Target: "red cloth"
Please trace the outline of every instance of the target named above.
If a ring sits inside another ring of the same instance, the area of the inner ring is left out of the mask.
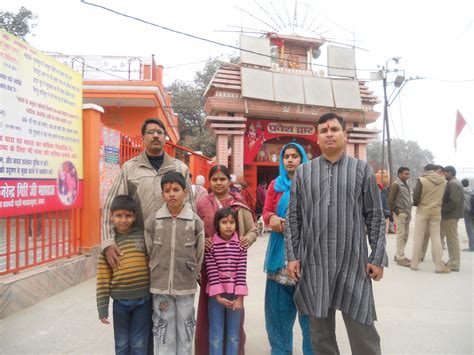
[[[265,201],[265,204],[263,210],[263,217],[265,225],[269,225],[269,221],[271,216],[276,214],[277,207],[281,197],[283,194],[283,192],[276,192],[274,188],[274,187],[276,180],[273,180],[270,184],[267,190]]]
[[[208,306],[208,295],[206,291],[208,280],[206,273],[206,267],[204,261],[201,272],[200,293],[198,303],[197,320],[195,334],[195,355],[209,355],[209,329]],[[197,213],[204,222],[205,236],[209,238],[213,236],[216,232],[213,225],[215,214],[219,208],[214,194],[210,193],[209,195],[202,198],[197,202]],[[237,194],[230,193],[231,198],[221,201],[223,207],[234,207],[237,209],[244,206],[242,201]],[[245,345],[246,337],[243,325],[245,316],[245,311],[243,310],[242,315],[240,332],[239,355],[245,355]]]
[[[258,185],[257,188],[257,197],[256,208],[263,208],[265,201],[267,191],[266,190],[262,185]]]
[[[250,209],[254,214],[255,210],[255,201],[248,188],[248,187],[244,188],[239,192],[244,202]]]

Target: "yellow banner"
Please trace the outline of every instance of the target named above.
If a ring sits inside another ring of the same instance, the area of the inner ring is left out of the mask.
[[[20,39],[0,29],[0,179],[49,179],[60,180],[65,171],[75,175],[76,180],[83,179],[82,138],[82,79],[79,73],[32,47]]]

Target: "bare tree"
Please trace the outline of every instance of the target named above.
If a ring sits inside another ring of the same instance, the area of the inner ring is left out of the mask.
[[[422,174],[423,168],[426,164],[434,162],[434,156],[432,152],[426,149],[422,149],[416,141],[407,141],[400,139],[392,139],[392,156],[395,174],[400,166],[405,166],[409,168],[411,173],[412,178],[417,178]],[[375,141],[368,145],[367,150],[367,159],[374,171],[378,171],[382,169],[381,163],[382,159],[382,153],[381,140]],[[385,149],[384,169],[388,170],[388,161]]]
[[[207,87],[222,62],[221,60],[210,58],[206,63],[203,69],[196,72],[194,81],[190,83],[177,80],[167,87],[167,91],[172,92],[172,101],[173,111],[178,114],[179,120],[180,144],[191,149],[198,151],[202,151],[205,156],[215,156],[215,139],[204,127],[205,113],[203,109],[204,103],[204,94]],[[229,60],[235,63],[239,59],[234,57]]]

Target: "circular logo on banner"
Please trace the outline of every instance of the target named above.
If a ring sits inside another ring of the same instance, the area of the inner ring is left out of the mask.
[[[78,193],[78,180],[77,171],[73,163],[69,161],[64,161],[60,166],[58,173],[57,180],[57,193],[60,200],[64,205],[69,205],[73,204],[77,197]]]

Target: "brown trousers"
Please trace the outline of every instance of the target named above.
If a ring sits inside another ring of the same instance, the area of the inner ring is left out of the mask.
[[[436,271],[440,271],[444,269],[444,264],[442,260],[442,250],[440,234],[440,224],[441,218],[439,214],[427,215],[417,213],[415,220],[415,228],[412,259],[411,262],[411,268],[417,269],[422,257],[422,246],[426,230],[428,229],[431,242],[432,255]]]
[[[460,247],[458,233],[458,219],[441,219],[441,236],[446,237],[446,241],[448,253],[449,257],[448,264],[451,269],[460,269]]]

